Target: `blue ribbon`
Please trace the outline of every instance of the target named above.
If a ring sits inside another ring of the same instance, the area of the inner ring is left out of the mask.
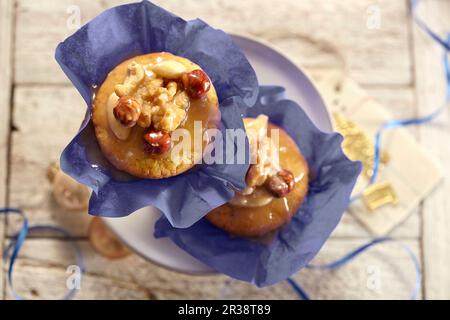
[[[447,90],[445,104],[429,115],[417,118],[389,121],[383,124],[376,133],[374,146],[375,152],[373,168],[373,172],[369,184],[375,183],[379,171],[381,142],[381,135],[385,130],[413,125],[418,125],[430,122],[438,116],[444,109],[450,100],[450,65],[448,55],[450,51],[450,32],[447,36],[446,40],[443,39],[430,29],[425,22],[416,15],[415,10],[419,0],[412,0],[410,1],[415,21],[419,27],[441,46],[444,48],[444,57],[443,61],[447,84]],[[48,225],[39,225],[29,226],[28,220],[21,210],[16,208],[0,208],[0,214],[16,214],[22,217],[23,223],[21,228],[4,252],[4,257],[9,258],[8,277],[8,284],[15,298],[19,300],[25,299],[17,293],[13,287],[13,271],[16,260],[26,238],[31,232],[48,231],[61,234],[66,238],[71,238],[70,233],[60,227]],[[416,274],[415,285],[410,299],[416,299],[421,286],[421,281],[422,275],[419,261],[415,255],[409,247],[391,238],[384,237],[374,239],[368,243],[361,246],[337,260],[333,262],[321,265],[308,265],[307,269],[333,270],[341,267],[347,264],[359,255],[375,245],[386,242],[397,242],[409,255],[414,264]],[[306,300],[310,299],[306,291],[293,279],[290,278],[286,280],[300,298]],[[76,261],[82,273],[85,271],[84,260],[81,250],[75,242],[71,242],[76,255]],[[73,288],[68,291],[62,299],[67,300],[73,298],[77,289]],[[357,198],[352,198],[351,201],[355,200]]]
[[[12,237],[13,239],[3,253],[4,258],[9,258],[8,275],[8,285],[16,300],[24,300],[24,298],[15,291],[13,285],[13,272],[15,263],[21,248],[22,248],[24,242],[28,235],[34,232],[40,232],[44,231],[62,234],[64,238],[71,239],[70,233],[61,227],[49,225],[37,225],[29,226],[28,220],[21,210],[16,208],[0,208],[0,214],[14,214],[19,215],[22,219],[22,225],[18,233]],[[82,274],[85,270],[85,266],[82,251],[75,241],[71,242],[71,243],[75,252],[76,258],[76,262]],[[72,288],[63,296],[62,300],[68,300],[73,298],[76,293],[77,288]]]
[[[444,49],[443,62],[443,66],[447,84],[445,101],[443,105],[428,115],[416,118],[389,121],[384,123],[378,130],[375,136],[374,151],[373,173],[369,181],[369,185],[373,184],[376,180],[378,175],[380,160],[381,138],[384,131],[390,129],[415,125],[419,125],[427,123],[433,120],[440,115],[450,101],[450,64],[449,60],[450,46],[450,33],[448,33],[446,40],[442,38],[429,28],[427,24],[416,14],[416,10],[419,0],[410,0],[413,17],[418,26],[438,44]],[[385,237],[375,238],[368,243],[361,246],[335,261],[327,264],[319,265],[309,265],[305,268],[313,269],[328,270],[337,269],[347,264],[359,255],[375,245],[389,241],[398,243],[409,255],[414,264],[416,274],[415,285],[411,295],[411,299],[416,299],[421,286],[422,275],[419,261],[411,249],[407,246],[391,238]],[[294,279],[290,278],[286,280],[300,298],[304,300],[310,300],[309,295]],[[362,195],[358,194],[351,198],[349,202],[353,202]]]
[[[373,173],[370,179],[370,184],[374,183],[378,176],[380,160],[381,138],[384,130],[390,129],[409,126],[414,125],[419,125],[424,124],[430,122],[440,115],[447,106],[450,101],[450,65],[448,55],[450,52],[448,48],[447,48],[450,44],[450,33],[448,33],[446,43],[447,47],[444,47],[445,51],[443,57],[443,66],[447,83],[446,96],[444,104],[429,115],[424,116],[416,118],[389,121],[383,124],[378,130],[375,137],[375,141],[374,145],[375,153],[373,167]],[[430,32],[429,29],[424,29],[425,31]]]
[[[393,242],[399,245],[406,251],[413,262],[415,270],[415,285],[413,290],[411,294],[411,299],[415,300],[420,289],[421,285],[422,275],[419,260],[410,248],[406,245],[391,238],[387,237],[382,237],[380,238],[376,238],[369,242],[357,248],[349,253],[338,259],[332,262],[326,264],[318,265],[310,264],[305,268],[311,269],[328,270],[332,270],[337,269],[347,264],[371,247],[381,243],[389,242]],[[300,298],[304,300],[310,300],[309,296],[306,292],[296,281],[291,278],[290,277],[287,281]]]

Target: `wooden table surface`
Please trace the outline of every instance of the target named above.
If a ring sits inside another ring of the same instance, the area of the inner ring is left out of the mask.
[[[168,271],[147,262],[135,254],[118,261],[110,261],[96,254],[89,246],[86,236],[90,217],[85,213],[65,212],[54,203],[46,173],[49,163],[58,159],[62,149],[76,132],[84,113],[84,102],[63,74],[53,58],[55,46],[75,30],[68,28],[67,21],[74,4],[79,7],[83,24],[105,9],[124,1],[65,0],[61,1],[0,0],[0,207],[8,205],[24,209],[31,223],[50,223],[62,226],[71,232],[84,250],[87,268],[77,299],[126,299],[205,298],[292,299],[296,298],[285,282],[263,290],[234,280],[225,291],[226,276],[189,276]],[[440,64],[442,52],[413,22],[407,0],[360,0],[350,1],[328,0],[284,0],[275,2],[271,0],[203,0],[160,0],[155,2],[187,19],[199,17],[214,26],[229,32],[250,34],[264,39],[280,48],[297,63],[312,71],[339,67],[340,57],[326,49],[334,46],[346,60],[349,75],[398,118],[427,114],[441,104],[444,97],[444,82]],[[348,266],[332,272],[304,270],[295,275],[312,297],[318,299],[407,299],[414,283],[414,268],[409,258],[398,246],[386,244],[366,253]],[[450,225],[450,180],[446,180],[416,209],[404,224],[394,230],[390,235],[409,245],[418,256],[423,270],[421,299],[450,299]],[[66,240],[49,236],[31,238],[26,242],[15,268],[14,281],[17,291],[29,298],[58,298],[65,293],[66,267],[74,262]],[[447,178],[450,177],[450,147],[450,113],[446,111],[433,125],[408,129],[426,149],[440,159]],[[330,261],[370,239],[371,235],[349,215],[345,215],[338,227],[315,260],[320,263]],[[442,35],[450,30],[450,0],[423,0],[419,12]],[[20,225],[19,219],[0,219],[0,239],[3,249]],[[6,284],[7,264],[3,260],[0,272],[0,298],[11,299],[12,295]],[[380,10],[380,28],[369,28],[367,22],[372,10]]]

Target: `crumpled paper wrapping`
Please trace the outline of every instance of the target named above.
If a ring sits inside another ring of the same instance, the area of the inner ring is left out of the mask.
[[[105,11],[57,46],[55,57],[58,63],[80,93],[87,104],[87,112],[79,132],[65,149],[61,157],[61,167],[65,173],[93,189],[88,211],[95,215],[110,217],[125,216],[140,208],[151,205],[160,209],[174,227],[189,227],[212,209],[228,201],[233,196],[230,186],[241,189],[245,186],[245,175],[249,164],[227,166],[223,165],[198,166],[186,173],[175,177],[159,180],[138,179],[125,174],[112,167],[102,154],[97,143],[90,117],[91,106],[95,86],[99,86],[114,67],[126,59],[145,53],[166,51],[187,58],[201,66],[211,78],[218,95],[222,117],[221,131],[229,128],[244,129],[242,120],[236,112],[254,104],[258,94],[258,86],[256,74],[243,53],[226,33],[212,28],[200,20],[186,21],[147,1],[139,3],[119,6]]]
[[[287,278],[307,265],[320,249],[338,223],[349,202],[349,198],[361,169],[361,164],[347,159],[341,148],[342,136],[336,133],[324,133],[318,130],[300,107],[292,101],[283,99],[283,87],[260,87],[259,99],[253,108],[244,108],[240,111],[248,117],[256,117],[260,114],[269,115],[269,121],[282,128],[295,140],[308,163],[310,170],[309,191],[304,203],[288,224],[279,230],[269,244],[233,236],[215,227],[204,218],[189,228],[183,229],[173,228],[165,217],[158,220],[155,226],[155,237],[169,237],[181,248],[199,260],[218,271],[237,279],[253,283],[261,287],[274,284]]]

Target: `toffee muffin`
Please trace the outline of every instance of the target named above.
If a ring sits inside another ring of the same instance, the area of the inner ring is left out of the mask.
[[[227,203],[211,211],[206,217],[215,226],[235,235],[245,237],[258,237],[263,236],[279,228],[290,221],[291,217],[295,214],[303,202],[308,190],[308,165],[295,142],[284,130],[269,123],[267,116],[261,115],[257,119],[245,118],[244,123],[252,152],[252,162],[246,176],[246,189],[242,192],[236,192],[235,196]]]
[[[92,118],[97,140],[103,153],[110,162],[118,169],[140,178],[157,179],[171,177],[185,172],[201,161],[202,155],[195,152],[194,145],[194,122],[201,121],[202,135],[208,128],[216,128],[220,120],[220,114],[216,92],[210,79],[200,67],[187,59],[164,52],[136,56],[121,63],[112,70],[97,91],[93,101]],[[172,133],[178,129],[186,129],[191,139],[191,152],[181,157],[174,157],[171,152],[176,141],[172,141]],[[204,146],[208,143],[207,139],[202,142]]]

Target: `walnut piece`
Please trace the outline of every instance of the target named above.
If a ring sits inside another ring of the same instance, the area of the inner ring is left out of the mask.
[[[171,132],[178,128],[186,116],[186,111],[180,108],[173,104],[169,103],[160,108],[159,111],[152,116],[152,120],[156,129],[163,130]]]
[[[173,101],[173,103],[178,106],[178,107],[183,109],[186,110],[189,108],[190,104],[190,100],[186,92],[184,91],[180,91],[174,96]]]
[[[152,118],[152,106],[148,104],[144,103],[142,107],[141,113],[139,118],[137,122],[138,125],[143,128],[147,128],[150,127]]]
[[[120,97],[119,102],[114,110],[114,117],[125,127],[131,127],[137,124],[142,128],[147,129],[151,127],[156,130],[163,130],[170,133],[181,125],[185,119],[190,105],[190,97],[182,83],[181,77],[186,73],[186,67],[182,64],[174,60],[164,60],[156,64],[143,66],[133,61],[128,67],[128,74],[123,84],[119,84],[115,86],[115,94]]]

